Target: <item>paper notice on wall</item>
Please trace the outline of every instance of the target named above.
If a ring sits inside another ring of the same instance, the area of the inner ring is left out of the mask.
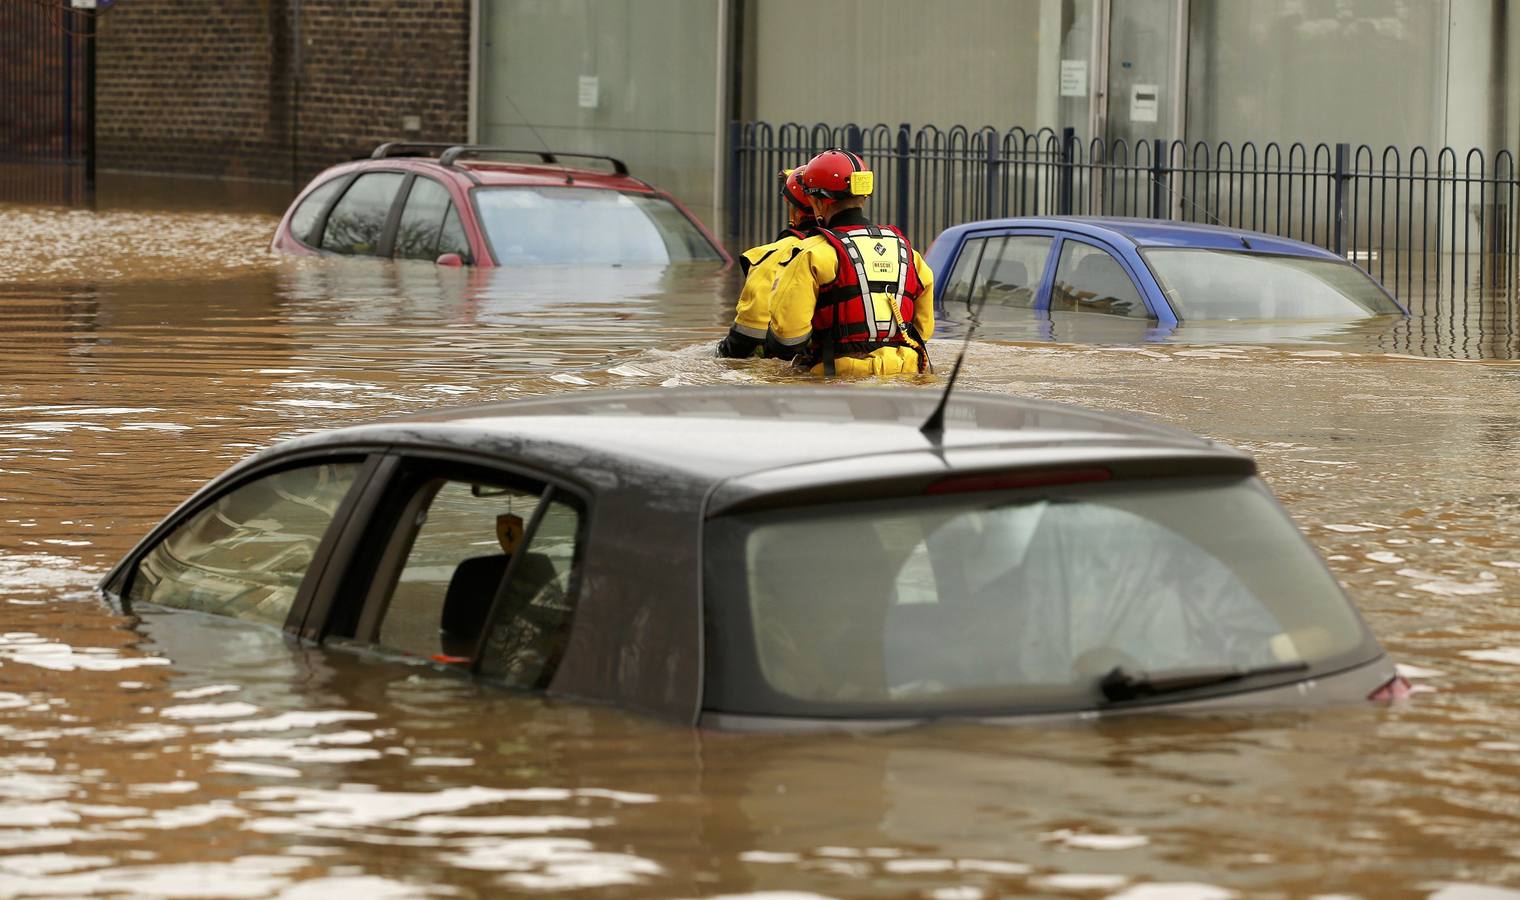
[[[1088,93],[1087,64],[1086,60],[1078,59],[1070,60],[1065,58],[1061,61],[1060,80],[1060,96],[1065,97],[1086,97]]]
[[[578,81],[578,105],[582,108],[596,108],[599,104],[599,76],[581,75]]]
[[[1132,88],[1129,120],[1133,123],[1153,123],[1158,121],[1159,86],[1152,84],[1135,84]]]

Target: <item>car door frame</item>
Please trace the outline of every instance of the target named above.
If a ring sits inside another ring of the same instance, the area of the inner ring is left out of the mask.
[[[566,494],[580,514],[572,574],[566,593],[578,604],[585,580],[586,558],[591,549],[589,540],[596,505],[594,491],[561,473],[495,455],[447,447],[393,445],[381,453],[383,459],[365,485],[363,495],[356,500],[356,514],[349,516],[342,533],[335,537],[331,557],[302,612],[302,619],[286,627],[303,640],[319,645],[329,639],[340,610],[340,597],[362,590],[358,608],[347,610],[357,623],[370,613],[370,606],[383,602],[372,590],[374,578],[403,519],[401,514],[415,489],[408,484],[414,477],[413,466],[436,470],[441,477],[454,478],[467,470],[500,474],[504,480],[533,481],[543,485],[534,514],[526,524],[520,546],[530,549],[548,505]],[[515,554],[502,578],[502,588],[509,584],[521,557]],[[468,671],[476,675],[483,660],[478,647]],[[357,640],[354,645],[371,647],[384,655],[386,649]],[[501,598],[500,594],[494,602],[484,639]]]
[[[365,501],[375,476],[386,469],[385,448],[372,445],[309,448],[251,461],[228,472],[202,487],[150,530],[99,582],[99,590],[113,605],[129,615],[132,611],[129,598],[133,581],[143,558],[183,524],[229,493],[279,472],[344,459],[358,460],[360,468],[319,541],[281,628],[287,634],[294,634],[299,623],[304,620],[318,591],[332,575],[333,564],[342,560],[336,551],[340,549],[354,519],[365,514]]]
[[[1055,273],[1067,241],[1084,244],[1108,253],[1123,268],[1146,307],[1150,317],[1161,328],[1175,327],[1181,321],[1166,299],[1149,268],[1142,262],[1133,244],[1121,246],[1100,236],[1083,231],[1062,230],[1047,269],[1047,279],[1037,300],[1040,308],[1048,313]]]
[[[293,228],[289,232],[292,239],[302,247],[317,253],[332,252],[322,250],[319,237],[324,233],[330,213],[338,201],[347,191],[354,180],[364,171],[360,170],[345,173],[312,185],[291,206],[292,216],[309,195],[327,184],[338,183],[338,189],[332,198],[323,205],[307,234],[303,236],[296,233]],[[314,235],[318,238],[315,243],[310,239]]]
[[[347,183],[339,190],[321,213],[312,230],[312,234],[320,236],[325,234],[326,226],[331,213],[359,179],[366,175],[387,173],[403,175],[403,180],[397,189],[383,224],[375,252],[367,254],[345,254],[330,250],[318,244],[305,244],[308,248],[325,255],[353,258],[391,258],[392,246],[404,199],[409,194],[411,183],[416,173],[408,169],[399,167],[378,167],[361,169],[338,177],[347,179]]]
[[[461,228],[469,245],[470,259],[462,261],[464,265],[478,265],[480,257],[476,239],[471,233],[467,223],[468,217],[461,210],[469,207],[473,215],[473,208],[468,206],[468,194],[456,186],[452,180],[439,177],[432,172],[420,170],[407,170],[407,177],[398,191],[397,200],[387,218],[385,229],[382,234],[382,242],[389,252],[381,258],[396,259],[394,255],[394,242],[399,230],[399,224],[415,182],[421,179],[430,181],[444,189],[451,200],[444,217],[446,222],[448,212],[452,212],[459,220]],[[435,256],[425,261],[436,262],[437,255],[435,246]],[[421,262],[421,258],[407,259],[412,262]]]
[[[1026,236],[1049,237],[1051,241],[1042,273],[1035,285],[1035,293],[1030,310],[1041,310],[1048,307],[1048,293],[1053,276],[1054,266],[1063,233],[1060,229],[1047,226],[993,226],[983,229],[970,230],[959,236],[958,245],[948,263],[946,274],[947,284],[969,243],[974,240],[1001,237]],[[936,295],[936,314],[942,313],[949,317],[950,306]],[[976,273],[974,270],[972,284],[974,290]]]

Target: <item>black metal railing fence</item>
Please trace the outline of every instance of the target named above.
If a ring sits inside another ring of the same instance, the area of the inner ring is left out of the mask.
[[[52,2],[0,2],[0,199],[68,203],[80,201],[94,186],[94,12]]]
[[[845,147],[863,156],[878,175],[872,210],[878,219],[898,225],[925,247],[945,227],[976,219],[1046,215],[1133,216],[1219,224],[1297,239],[1323,246],[1357,263],[1407,301],[1430,294],[1465,295],[1470,291],[1511,294],[1518,254],[1515,220],[1519,184],[1512,152],[1377,148],[1346,143],[1281,144],[1079,140],[1073,132],[891,126],[811,125],[735,122],[731,124],[727,199],[729,239],[746,246],[769,239],[784,217],[775,173],[830,147]]]

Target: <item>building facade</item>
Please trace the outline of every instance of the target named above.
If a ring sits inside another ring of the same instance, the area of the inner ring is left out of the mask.
[[[350,0],[121,0],[99,19],[98,162],[108,168],[304,181],[313,171],[390,139],[465,140],[529,149],[552,148],[620,156],[641,176],[674,191],[710,222],[721,221],[727,125],[731,120],[1073,129],[1084,139],[1292,142],[1498,149],[1520,145],[1520,65],[1510,62],[1520,25],[1503,0],[1025,0]]]

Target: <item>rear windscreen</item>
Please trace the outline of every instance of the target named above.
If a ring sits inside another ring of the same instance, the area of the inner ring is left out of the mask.
[[[1355,662],[1377,655],[1376,645],[1316,554],[1256,478],[1146,481],[986,494],[978,493],[813,507],[716,519],[709,523],[705,567],[711,679],[708,708],[772,715],[911,714],[949,709],[1006,710],[1089,707],[1098,700],[1098,681],[1120,665],[1132,673],[1216,667],[1249,668]]]

